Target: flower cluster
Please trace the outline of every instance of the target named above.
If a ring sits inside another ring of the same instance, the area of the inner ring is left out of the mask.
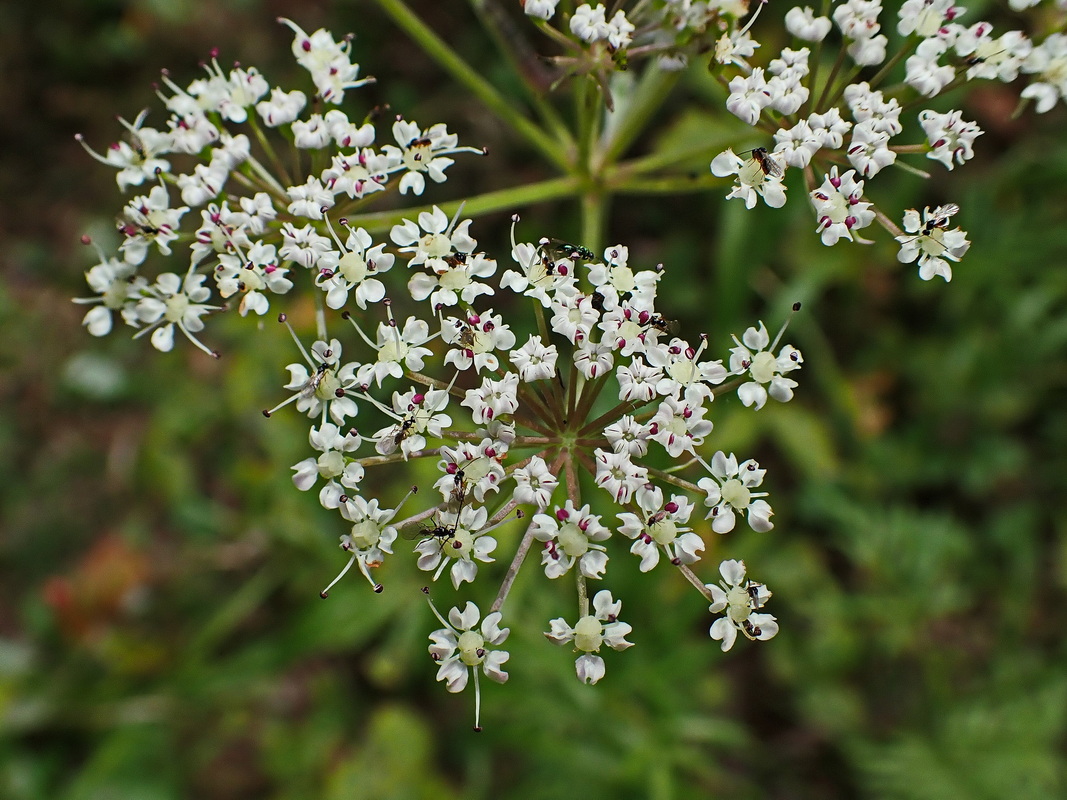
[[[463,146],[439,124],[424,128],[398,118],[390,127],[394,143],[376,147],[373,121],[353,122],[337,106],[348,91],[366,83],[350,60],[350,39],[337,42],[324,30],[310,35],[283,19],[294,32],[293,53],[310,74],[315,97],[271,86],[253,67],[224,73],[213,59],[204,77],[183,88],[165,78],[166,129],[149,129],[145,113],[125,126],[133,143],[116,145],[98,159],[117,169],[120,189],[153,186],[127,203],[121,217],[118,256],[105,256],[86,275],[94,293],[84,322],[92,335],[105,335],[117,318],[165,352],[175,346],[175,331],[205,352],[217,355],[203,340],[209,318],[230,309],[260,316],[295,292],[308,292],[318,309],[316,337],[310,343],[279,313],[300,356],[284,367],[284,399],[264,414],[271,416],[289,405],[308,418],[310,454],[292,467],[296,489],[317,492],[321,506],[339,515],[346,563],[322,597],[354,566],[378,593],[377,573],[408,539],[418,567],[434,582],[446,574],[455,589],[502,576],[492,565],[504,548],[512,557],[485,617],[472,601],[442,617],[428,648],[449,691],[458,692],[480,674],[505,682],[503,608],[513,582],[534,547],[547,579],[569,578],[577,587],[578,622],[549,621],[548,639],[575,647],[577,677],[593,684],[606,674],[600,648],[626,649],[630,626],[617,620],[622,606],[606,588],[590,596],[588,582],[606,580],[620,544],[646,573],[663,562],[679,571],[723,617],[710,630],[727,647],[738,628],[752,639],[768,639],[778,630],[772,617],[757,611],[769,597],[727,561],[721,567],[727,590],[703,584],[694,572],[711,534],[727,534],[743,519],[757,533],[773,528],[759,463],[707,448],[714,398],[732,390],[752,409],[791,400],[802,354],[759,324],[734,339],[727,364],[711,355],[707,337],[684,339],[656,302],[664,267],[641,269],[623,243],[594,251],[541,236],[522,241],[514,216],[508,269],[479,247],[469,220],[432,206],[378,237],[358,225],[361,200],[381,191],[421,194],[430,181],[445,182],[452,155],[483,151]],[[943,208],[919,222],[910,250],[933,270],[966,247],[946,227],[951,211]],[[582,6],[571,19],[571,29],[592,46],[619,53],[632,31],[623,17]],[[372,481],[371,470],[400,471],[415,459],[436,463],[434,490],[387,500],[374,495],[390,481]],[[267,135],[272,129],[316,157],[284,164]],[[188,258],[182,269],[150,275],[150,264]],[[528,323],[505,316],[519,306],[533,309]],[[403,508],[429,493],[432,501],[420,510]],[[747,615],[741,611],[739,590],[750,598]],[[526,2],[529,14],[553,4]],[[329,165],[305,175],[308,164]],[[178,173],[170,161],[192,165]]]
[[[904,49],[888,55],[881,0],[849,0],[834,6],[831,16],[817,16],[811,7],[792,7],[785,16],[785,26],[795,41],[760,67],[751,62],[756,46],[746,35],[759,8],[744,27],[744,41],[715,59],[723,71],[712,69],[729,93],[725,107],[739,119],[773,137],[774,147],[757,148],[747,161],[728,150],[712,161],[711,170],[717,176],[736,175],[729,197],[741,197],[751,209],[761,196],[769,207],[780,207],[786,203],[784,172],[792,167],[802,172],[822,242],[829,247],[843,240],[870,243],[860,232],[876,221],[901,243],[900,262],[919,261],[921,279],[952,278],[947,261],[958,261],[970,244],[959,227],[947,231],[948,214],[933,212],[920,222],[917,210],[906,210],[902,229],[868,197],[865,184],[891,165],[928,177],[924,171],[897,159],[920,154],[950,170],[972,159],[981,129],[958,110],[921,109],[914,117],[904,111],[937,96],[979,80],[1009,83],[1024,75],[1030,81],[1020,96],[1035,100],[1038,113],[1046,112],[1061,98],[1067,98],[1067,38],[1056,32],[1037,44],[1021,31],[996,32],[989,22],[962,23],[966,10],[949,0],[904,0],[894,21]],[[886,94],[880,86],[886,79],[901,78],[906,91]],[[827,76],[828,47],[841,48]],[[900,136],[921,136],[901,143]],[[900,76],[893,68],[902,61]],[[840,69],[850,61],[855,69]]]
[[[1067,36],[1060,32],[1033,37],[1020,30],[997,31],[989,21],[965,22],[967,10],[950,0],[904,0],[894,12],[883,13],[882,0],[847,0],[823,6],[820,13],[808,6],[790,7],[783,17],[790,43],[757,59],[765,51],[754,37],[765,0],[712,3],[692,0],[616,3],[609,13],[604,5],[580,5],[570,13],[557,11],[557,0],[523,0],[524,12],[566,53],[549,59],[570,76],[592,75],[611,104],[612,75],[642,59],[654,59],[659,69],[679,69],[701,57],[725,92],[725,110],[767,138],[750,151],[725,150],[710,162],[713,175],[734,179],[727,198],[743,200],[750,210],[761,200],[774,209],[786,205],[789,168],[800,171],[822,243],[830,247],[843,240],[870,244],[864,230],[876,222],[901,243],[900,262],[916,261],[914,210],[906,210],[903,229],[868,196],[870,180],[892,165],[927,178],[931,175],[905,159],[922,155],[950,171],[973,158],[981,128],[960,111],[926,107],[931,99],[982,80],[1011,83],[1023,77],[1022,102],[1032,101],[1037,113],[1045,113],[1067,97]],[[946,261],[957,260],[966,248],[966,233],[954,227],[945,252],[920,261],[920,278],[952,277]],[[892,26],[902,41],[895,53],[882,26]],[[1016,11],[1036,5],[1040,0],[1011,0]],[[920,248],[932,243],[920,233]]]

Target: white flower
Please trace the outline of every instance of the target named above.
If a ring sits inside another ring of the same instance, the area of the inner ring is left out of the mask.
[[[543,634],[550,640],[560,645],[573,642],[575,651],[581,653],[576,662],[576,674],[583,683],[595,684],[605,675],[604,660],[596,654],[604,644],[617,651],[630,647],[634,644],[625,640],[625,636],[632,631],[631,625],[617,620],[621,610],[621,601],[613,601],[610,591],[600,590],[592,599],[594,614],[583,616],[572,629],[562,617],[550,620],[550,631]]]
[[[366,502],[362,497],[346,495],[339,509],[341,516],[352,523],[349,534],[341,536],[340,548],[352,554],[346,565],[330,584],[319,595],[325,600],[331,588],[348,573],[354,563],[358,564],[360,571],[371,584],[375,592],[381,592],[383,587],[373,579],[369,570],[381,566],[386,554],[392,554],[392,546],[397,536],[396,528],[388,524],[395,516],[396,509],[381,509],[376,498]]]
[[[695,405],[713,397],[712,386],[722,383],[728,374],[721,361],[701,361],[700,357],[706,348],[706,338],[702,338],[699,348],[695,349],[682,339],[675,338],[666,346],[649,348],[644,355],[649,364],[663,372],[663,376],[656,385],[658,395],[677,399],[683,397],[688,404]]]
[[[298,362],[286,366],[291,380],[283,387],[294,393],[288,399],[263,414],[268,417],[284,406],[295,401],[297,410],[312,418],[321,415],[324,423],[327,413],[337,425],[342,425],[347,417],[356,415],[358,408],[353,399],[345,395],[346,390],[356,385],[356,372],[359,365],[354,362],[341,365],[342,346],[336,338],[329,341],[319,340],[313,343],[310,355],[296,339],[307,366]]]
[[[136,310],[136,303],[147,283],[143,277],[136,277],[136,265],[113,258],[107,260],[101,252],[101,261],[86,273],[86,279],[91,289],[97,293],[98,297],[74,299],[75,303],[92,305],[81,322],[93,336],[103,336],[110,332],[112,327],[112,311],[118,311],[129,324],[136,327],[140,325]]]
[[[480,443],[460,442],[454,447],[442,446],[440,451],[442,458],[437,467],[444,473],[434,486],[440,491],[445,502],[458,506],[460,502],[467,503],[471,497],[478,502],[483,502],[489,493],[498,491],[505,478],[505,472],[500,462],[507,456],[507,447],[486,437]]]
[[[926,156],[931,159],[937,160],[951,171],[957,163],[961,165],[974,156],[973,146],[977,137],[983,133],[976,123],[963,120],[961,111],[952,111],[942,114],[925,108],[919,115],[919,120],[932,149]]]
[[[334,205],[333,193],[324,187],[320,180],[314,176],[309,176],[304,185],[288,187],[286,193],[290,200],[287,210],[290,214],[317,220],[323,219],[324,211],[330,208]]]
[[[595,453],[597,471],[595,479],[597,485],[605,489],[613,498],[616,503],[623,504],[628,503],[632,495],[647,483],[648,469],[634,464],[630,456],[625,450],[609,452],[596,448]]]
[[[448,155],[460,152],[482,153],[483,151],[472,148],[458,146],[457,134],[448,134],[445,123],[438,123],[425,130],[420,128],[417,123],[398,118],[391,129],[398,146],[384,145],[381,152],[397,165],[396,169],[405,171],[399,185],[400,194],[411,192],[416,195],[421,195],[425,188],[427,175],[434,183],[443,183],[446,179],[445,170],[455,162]]]
[[[282,225],[281,230],[283,245],[278,252],[283,259],[292,261],[308,269],[314,267],[322,256],[332,251],[332,245],[330,239],[318,233],[310,223],[298,229],[294,227],[292,223],[287,222]]]
[[[263,100],[256,104],[256,110],[266,126],[271,127],[276,127],[294,122],[307,103],[307,96],[299,90],[286,92],[279,87],[274,87],[271,91],[269,100]]]
[[[483,378],[481,385],[478,389],[470,389],[466,391],[464,400],[459,404],[471,409],[473,421],[477,424],[485,424],[500,416],[514,413],[518,408],[518,394],[519,376],[515,373],[506,373],[502,379],[498,380]]]
[[[243,255],[239,252],[234,254],[224,253],[219,256],[219,263],[214,272],[220,295],[226,299],[238,292],[244,293],[238,308],[240,315],[245,316],[250,310],[261,316],[269,309],[269,302],[264,291],[280,294],[287,293],[294,284],[285,277],[288,271],[278,265],[275,246],[257,240]]]
[[[588,43],[609,38],[609,26],[605,18],[606,10],[603,4],[598,4],[595,8],[587,4],[581,4],[574,12],[569,21],[569,28],[578,38]]]
[[[918,46],[914,55],[910,56],[905,62],[906,70],[905,82],[927,97],[936,96],[955,79],[955,68],[950,65],[940,65],[937,60],[947,51],[947,43],[937,38],[923,39]]]
[[[568,499],[563,507],[556,506],[553,516],[541,513],[535,515],[531,527],[535,538],[545,543],[542,560],[546,575],[550,578],[558,578],[565,574],[576,564],[586,578],[599,579],[606,568],[608,558],[604,546],[596,543],[608,539],[611,531],[600,523],[600,516],[591,514],[588,504],[576,510],[572,501]]]
[[[925,39],[936,35],[944,22],[953,20],[963,10],[953,6],[955,0],[905,0],[898,11],[899,22],[896,29],[903,37],[913,33]]]
[[[756,67],[749,76],[736,76],[729,83],[730,94],[725,107],[742,121],[749,125],[755,125],[760,117],[761,111],[772,103],[774,99],[774,93],[768,88],[763,69]]]
[[[709,630],[711,638],[721,641],[721,649],[726,652],[732,647],[739,631],[751,640],[767,640],[774,637],[780,628],[772,615],[761,613],[756,610],[763,607],[772,594],[764,585],[745,579],[746,569],[743,561],[727,560],[720,563],[720,573],[723,579],[719,585],[705,584],[713,599],[709,609],[713,614],[726,611],[726,615],[716,620]]]
[[[924,280],[929,280],[939,274],[947,281],[951,281],[952,271],[949,261],[958,262],[971,246],[965,232],[958,228],[948,230],[948,219],[956,211],[946,214],[943,207],[936,208],[932,213],[928,207],[923,210],[922,219],[915,209],[906,210],[903,223],[904,228],[910,235],[895,237],[902,245],[897,257],[903,264],[918,260],[920,269],[920,277]]]
[[[828,17],[815,17],[813,9],[806,6],[802,8],[798,7],[789,8],[785,16],[785,22],[786,28],[791,35],[806,41],[817,42],[823,40],[829,32],[832,24]]]
[[[550,379],[555,376],[558,351],[554,344],[543,345],[540,335],[531,335],[523,347],[509,352],[509,361],[514,364],[523,383]]]
[[[559,484],[558,479],[552,473],[543,459],[538,456],[534,456],[526,467],[517,468],[512,474],[516,487],[514,493],[514,500],[519,503],[536,505],[540,509],[546,508],[555,489]]]
[[[438,665],[437,680],[444,681],[448,691],[454,693],[462,691],[467,685],[470,673],[474,674],[476,698],[475,730],[480,730],[480,703],[479,670],[488,678],[499,683],[507,682],[508,674],[502,667],[510,658],[509,651],[498,649],[510,634],[510,629],[499,627],[503,616],[499,611],[487,614],[479,626],[480,610],[469,600],[462,611],[457,607],[451,608],[447,621],[438,614],[436,608],[431,607],[444,627],[430,633],[429,654]]]
[[[642,457],[647,453],[648,447],[649,430],[647,426],[637,422],[633,416],[625,415],[619,420],[606,427],[603,433],[616,453],[628,453],[631,457]]]
[[[319,271],[315,282],[326,294],[326,305],[333,310],[343,307],[348,300],[349,295],[354,289],[356,305],[365,310],[368,304],[378,303],[385,298],[385,286],[376,276],[389,271],[394,263],[394,256],[384,250],[384,243],[372,247],[372,238],[363,228],[349,229],[347,240],[344,244],[330,228],[338,249],[327,252],[318,258],[317,265]]]
[[[359,199],[369,194],[384,190],[392,163],[388,157],[377,153],[372,148],[364,148],[347,155],[337,154],[332,157],[331,165],[321,173],[321,179],[326,188],[335,195],[343,193],[354,199]]]
[[[163,184],[152,188],[147,196],[139,196],[132,199],[124,208],[119,223],[119,231],[126,237],[119,248],[126,262],[137,265],[143,263],[151,245],[155,244],[160,254],[167,256],[171,255],[170,243],[177,238],[181,218],[189,209],[186,205],[171,209],[167,190]]]
[[[423,393],[415,388],[405,393],[394,392],[392,399],[392,410],[382,409],[398,422],[378,431],[371,438],[375,443],[375,450],[382,455],[388,455],[400,448],[405,460],[413,453],[421,451],[426,445],[425,434],[440,439],[444,428],[451,424],[451,417],[443,413],[448,404],[448,394],[446,390],[428,389]]]
[[[1060,33],[1052,33],[1042,43],[1034,48],[1024,62],[1023,71],[1038,76],[1038,80],[1024,88],[1020,97],[1036,99],[1036,112],[1045,113],[1052,109],[1058,98],[1067,98],[1067,35]]]
[[[386,376],[401,378],[405,368],[417,372],[423,370],[426,356],[431,356],[433,351],[423,345],[431,339],[428,323],[413,316],[409,316],[401,330],[390,317],[389,323],[379,323],[375,343],[364,340],[377,351],[377,357],[375,362],[362,365],[359,369],[358,378],[359,383],[368,383],[373,378],[379,387]]]
[[[137,333],[135,339],[151,331],[151,344],[160,351],[167,352],[173,349],[175,327],[179,330],[197,347],[210,355],[216,355],[194,335],[204,328],[203,315],[220,308],[204,303],[210,296],[210,290],[202,285],[206,279],[206,275],[190,272],[183,278],[173,273],[164,273],[158,276],[155,283],[145,288],[136,308],[137,319],[148,326]]]
[[[720,450],[714,454],[710,467],[706,465],[712,476],[699,479],[698,486],[707,493],[703,503],[711,509],[705,518],[712,519],[712,529],[719,534],[731,531],[735,525],[735,512],[747,512],[749,526],[756,532],[766,532],[774,527],[768,518],[774,514],[771,507],[763,498],[767,494],[750,491],[762,483],[765,473],[755,460],[748,460],[739,465],[733,453],[727,456]]]
[[[870,122],[860,122],[852,129],[853,136],[848,148],[848,157],[849,161],[859,174],[865,177],[873,177],[885,167],[895,162],[897,154],[888,148],[889,134],[877,129],[876,125]]]
[[[449,316],[442,323],[442,340],[452,348],[445,354],[444,363],[453,364],[459,371],[464,371],[473,366],[477,372],[498,370],[499,362],[493,350],[509,350],[515,343],[515,337],[500,315],[494,314],[491,309],[481,314],[470,313],[464,320]]]
[[[746,407],[755,405],[757,410],[763,407],[769,395],[780,402],[788,402],[793,397],[793,390],[798,384],[793,380],[782,376],[787,373],[799,368],[803,360],[800,352],[790,345],[784,345],[777,358],[771,352],[776,346],[781,334],[771,344],[769,334],[761,321],[758,328],[751,327],[746,330],[740,342],[734,337],[735,347],[731,348],[730,369],[734,375],[746,375],[752,379],[738,387],[738,396]]]
[[[451,581],[456,590],[464,582],[472,582],[477,574],[477,562],[490,563],[495,560],[489,555],[497,548],[496,538],[486,535],[490,529],[486,527],[487,513],[486,508],[464,505],[459,512],[439,511],[433,528],[424,529],[424,537],[414,549],[419,555],[416,566],[425,571],[434,571],[433,580],[437,581],[446,566],[451,564],[450,575]]]
[[[344,493],[341,487],[349,489],[357,488],[364,475],[364,466],[344,454],[358,450],[362,443],[362,437],[353,429],[343,433],[332,423],[325,423],[318,428],[312,425],[309,435],[311,447],[321,452],[318,458],[310,457],[291,467],[294,472],[293,481],[296,488],[302,491],[308,491],[320,476],[328,482],[320,491],[320,504],[327,509],[339,508]]]
[[[649,438],[660,443],[674,459],[686,452],[694,452],[694,448],[703,444],[704,438],[711,432],[713,425],[712,421],[703,419],[707,409],[702,405],[691,406],[687,400],[667,397],[660,404],[655,414],[648,424]]]
[[[522,4],[526,15],[545,20],[549,20],[554,14],[560,0],[522,0]]]
[[[343,101],[345,90],[358,87],[374,81],[373,77],[358,80],[359,65],[350,63],[348,52],[351,41],[346,37],[341,43],[335,42],[328,31],[320,29],[309,36],[296,24],[285,18],[279,18],[279,22],[288,26],[295,34],[291,47],[293,55],[301,66],[308,70],[320,96],[326,101],[338,105]]]
[[[629,551],[641,559],[639,570],[646,573],[657,565],[662,551],[673,564],[692,564],[699,560],[699,554],[705,547],[703,540],[688,527],[684,527],[692,513],[694,506],[684,495],[672,495],[669,502],[664,503],[662,489],[654,486],[636,492],[636,499],[642,515],[626,512],[618,514],[621,525],[618,532],[635,540]]]
[[[145,109],[131,123],[119,116],[118,121],[127,131],[134,145],[124,141],[114,143],[107,150],[105,155],[99,154],[88,145],[80,134],[75,137],[90,156],[104,164],[119,169],[116,178],[120,191],[124,191],[131,186],[139,186],[146,180],[154,180],[157,174],[170,173],[170,162],[159,157],[171,151],[173,144],[173,135],[142,126],[149,110]]]
[[[821,187],[811,192],[811,197],[818,221],[818,226],[823,244],[831,246],[842,238],[853,241],[852,230],[865,227],[873,221],[875,215],[871,209],[871,203],[862,201],[863,181],[855,181],[855,170],[850,170],[838,178],[836,164],[825,179]]]
[[[757,158],[742,160],[731,149],[727,149],[711,162],[711,172],[719,177],[737,174],[737,182],[726,199],[742,198],[749,210],[756,206],[757,196],[763,197],[765,203],[772,208],[782,207],[786,201],[786,188],[782,182],[781,171],[765,171],[763,163]],[[778,163],[780,169],[785,159],[776,153],[768,153],[765,157]]]

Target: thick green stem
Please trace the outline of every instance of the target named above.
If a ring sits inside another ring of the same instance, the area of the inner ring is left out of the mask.
[[[560,198],[573,196],[580,186],[578,179],[571,177],[560,177],[526,185],[518,186],[478,195],[462,200],[440,203],[439,207],[451,218],[462,204],[465,215],[472,218],[491,213],[509,210]],[[405,219],[415,219],[420,212],[431,212],[434,206],[428,205],[397,210],[351,215],[347,217],[350,225],[364,228],[370,233],[386,232]]]

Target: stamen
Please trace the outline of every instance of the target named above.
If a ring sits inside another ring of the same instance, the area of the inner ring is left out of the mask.
[[[472,668],[474,676],[475,702],[475,720],[474,731],[479,732],[483,731],[480,725],[480,710],[481,702],[480,689],[479,672],[477,667]]]
[[[317,365],[302,344],[292,327],[289,323],[286,315],[283,313],[278,315],[278,321],[286,326],[298,348],[307,363],[313,368],[317,368]]]
[[[346,565],[333,581],[320,593],[320,597],[325,600],[328,596],[329,590],[339,581],[345,576],[357,559],[357,554],[353,553],[353,554]]]

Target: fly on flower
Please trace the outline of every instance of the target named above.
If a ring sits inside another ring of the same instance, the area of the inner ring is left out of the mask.
[[[574,260],[580,260],[591,261],[595,259],[595,254],[588,248],[581,245],[577,245],[565,242],[559,239],[544,237],[539,242],[539,246],[546,255],[550,254],[562,258],[566,258]]]
[[[645,327],[654,329],[665,334],[676,335],[680,329],[680,323],[676,320],[667,319],[658,314],[654,314],[644,323]]]
[[[326,374],[334,365],[328,361],[323,361],[309,378],[300,391],[300,396],[308,398],[313,397],[321,384]],[[327,349],[323,354],[326,358],[333,354]]]
[[[458,500],[458,508],[455,514],[455,519],[451,526],[442,524],[439,519],[435,520],[433,525],[428,526],[424,525],[402,533],[404,539],[411,540],[421,537],[425,540],[439,540],[442,551],[448,542],[455,540],[466,494],[464,480],[462,471],[458,471],[455,476],[455,487],[452,491],[461,490]],[[460,542],[455,542],[456,548],[461,547]]]
[[[749,151],[752,156],[751,160],[756,162],[765,176],[780,178],[784,175],[784,165],[778,160],[778,156],[771,154],[765,147],[757,147]]]
[[[394,426],[395,433],[391,436],[394,447],[399,446],[404,439],[408,436],[411,429],[415,424],[415,419],[413,415],[410,417],[406,417]]]
[[[935,208],[931,213],[931,217],[926,221],[923,227],[923,235],[930,235],[935,228],[947,229],[950,219],[961,210],[958,205],[949,203]]]

